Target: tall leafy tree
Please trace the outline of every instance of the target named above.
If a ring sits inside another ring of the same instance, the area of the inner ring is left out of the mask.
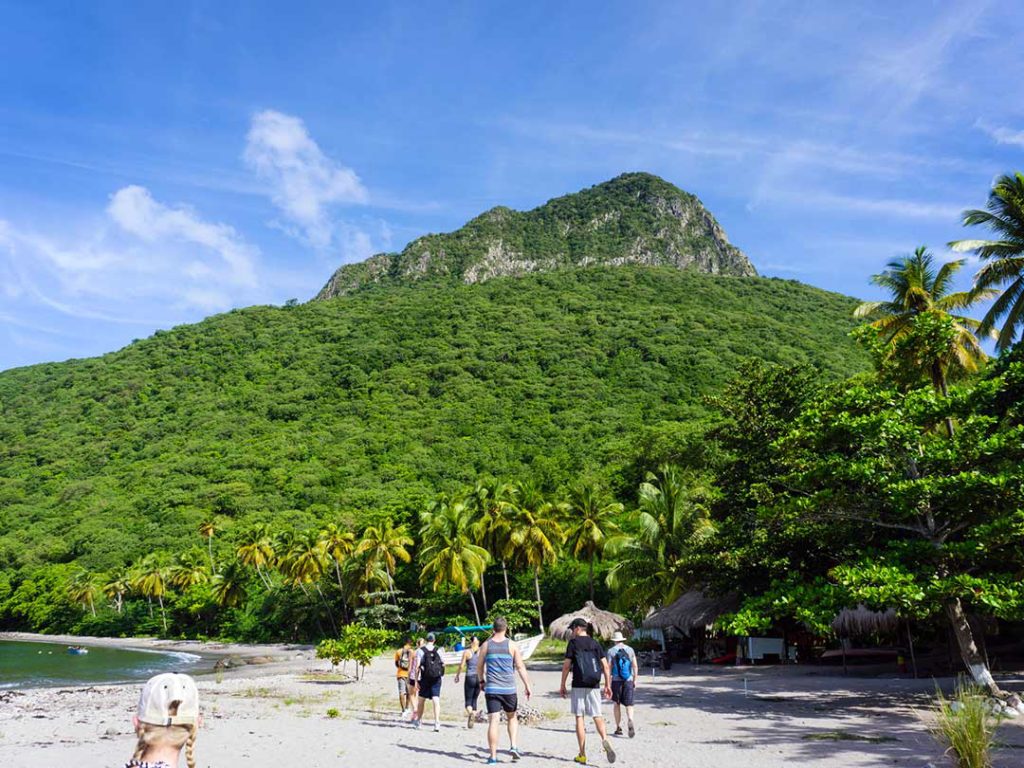
[[[389,518],[381,524],[367,526],[363,531],[354,553],[363,559],[364,571],[367,581],[370,581],[375,572],[382,568],[386,575],[387,589],[396,600],[394,576],[399,561],[408,563],[412,560],[408,548],[415,543],[404,524],[397,525]]]
[[[910,256],[890,261],[886,270],[871,277],[872,282],[890,293],[889,300],[862,303],[855,311],[855,316],[871,319],[870,326],[880,333],[886,358],[896,363],[901,368],[919,372],[927,376],[936,389],[947,396],[950,374],[975,373],[986,358],[976,335],[982,323],[961,313],[989,294],[979,290],[951,292],[954,275],[965,265],[963,260],[950,261],[938,266],[933,256],[922,245]],[[929,342],[922,326],[927,320],[946,325],[947,333],[937,328],[939,339]]]
[[[102,593],[101,582],[95,575],[82,570],[74,574],[68,584],[68,595],[71,600],[82,605],[83,609],[88,609],[95,618],[96,614],[95,601]]]
[[[510,550],[517,562],[533,571],[539,630],[544,633],[543,603],[540,590],[540,573],[542,568],[555,562],[564,539],[564,533],[559,522],[564,507],[548,498],[536,483],[529,481],[519,486],[517,493],[516,514],[510,539]]]
[[[576,558],[585,559],[589,564],[589,574],[588,579],[590,600],[594,601],[594,574],[595,560],[602,556],[609,539],[621,533],[615,519],[623,512],[623,505],[611,499],[606,491],[592,482],[579,482],[570,488],[566,505],[565,532],[568,551]]]
[[[507,561],[511,546],[511,536],[515,514],[516,486],[493,478],[484,478],[476,483],[466,502],[474,508],[474,531],[477,542],[487,550],[493,558],[499,560],[501,564],[506,599],[511,599],[508,575]],[[483,579],[481,583],[485,612],[489,608]]]
[[[273,566],[275,559],[274,541],[269,528],[266,524],[260,523],[252,526],[242,534],[237,549],[237,556],[241,563],[256,570],[259,577],[266,587],[270,589],[272,585],[264,570]]]
[[[1002,351],[1011,347],[1024,325],[1024,174],[1017,172],[999,177],[991,189],[985,210],[968,210],[963,213],[963,226],[982,226],[990,229],[995,239],[967,239],[951,242],[950,246],[956,251],[976,253],[984,262],[975,277],[975,288],[982,291],[995,291],[1000,294],[981,321],[981,332],[986,333],[993,329],[1003,320],[996,339],[997,349]]]
[[[123,570],[117,570],[108,576],[104,581],[102,586],[102,590],[105,596],[112,601],[115,611],[119,614],[123,611],[124,599],[131,589],[130,578],[127,572]]]
[[[134,582],[133,589],[150,600],[154,599],[158,600],[164,632],[168,627],[163,597],[167,594],[169,585],[167,568],[156,556],[149,556],[138,564]]]
[[[195,585],[209,582],[211,575],[202,562],[203,556],[200,551],[193,550],[179,554],[174,564],[167,568],[167,580],[169,584],[178,589],[187,589]]]
[[[240,563],[232,562],[224,569],[213,576],[212,583],[212,594],[214,599],[219,606],[226,608],[236,607],[242,604],[245,599],[246,593],[245,587],[246,579],[245,571]]]
[[[487,550],[475,543],[472,531],[473,525],[473,509],[464,501],[441,498],[421,513],[420,537],[422,546],[421,555],[422,568],[420,578],[421,583],[430,584],[436,592],[445,586],[452,586],[470,597],[476,623],[480,624],[480,614],[473,591],[481,582],[490,559]]]
[[[618,559],[609,572],[606,583],[618,594],[618,602],[642,611],[670,603],[680,596],[687,585],[683,576],[682,561],[685,555],[710,539],[716,530],[704,501],[705,494],[694,493],[693,477],[670,465],[662,465],[656,473],[650,473],[639,489],[639,513],[637,517],[638,530],[631,536],[615,537],[608,547]]]
[[[329,620],[336,634],[337,628],[332,611],[319,583],[329,567],[331,559],[326,538],[318,531],[311,529],[292,537],[279,561],[281,572],[290,583],[299,586],[305,591],[307,585],[311,585],[317,593],[327,610]]]
[[[213,538],[220,529],[220,525],[216,517],[211,516],[203,519],[197,527],[198,532],[202,537],[206,539],[208,553],[210,564],[210,573],[215,574],[217,570],[212,548],[213,544]]]

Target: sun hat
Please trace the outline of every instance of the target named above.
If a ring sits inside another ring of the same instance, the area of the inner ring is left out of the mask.
[[[198,691],[194,680],[188,675],[176,673],[162,673],[148,680],[142,690],[138,704],[137,715],[140,722],[159,726],[182,725],[196,725],[199,717],[199,706]]]
[[[617,630],[613,634],[611,639],[613,643],[618,643],[626,641],[623,635],[622,632]]]

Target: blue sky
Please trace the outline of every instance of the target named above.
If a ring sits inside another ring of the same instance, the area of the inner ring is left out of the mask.
[[[982,204],[995,175],[1024,166],[1024,8],[992,2],[765,2],[372,3],[87,3],[0,3],[0,342],[0,368],[100,354],[155,331],[231,308],[312,296],[338,264],[402,246],[420,233],[449,230],[497,203],[524,209],[630,170],[649,170],[698,195],[763,274],[791,278],[856,296],[874,296],[867,278],[889,259],[925,243],[946,259],[945,242],[963,236],[957,213]]]

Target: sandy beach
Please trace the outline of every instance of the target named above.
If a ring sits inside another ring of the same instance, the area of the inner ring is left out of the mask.
[[[809,667],[718,668],[679,666],[673,672],[642,676],[637,689],[637,737],[613,739],[621,766],[746,768],[877,766],[947,765],[923,718],[935,686],[931,680],[846,678]],[[443,693],[443,729],[416,731],[398,717],[391,659],[379,658],[359,682],[334,671],[306,646],[250,646],[159,641],[45,637],[49,640],[200,653],[205,661],[196,665],[206,722],[196,747],[199,766],[281,766],[394,765],[411,762],[429,768],[485,761],[485,727],[465,728],[461,686],[446,678]],[[0,693],[0,765],[11,768],[48,768],[59,765],[120,766],[129,758],[134,743],[130,722],[139,687],[114,685],[77,688],[40,688]],[[524,763],[569,763],[576,751],[567,703],[557,695],[559,673],[555,664],[536,662],[530,669],[541,722],[521,730]],[[996,754],[996,766],[1024,766],[1024,722],[1005,723]],[[607,764],[594,736],[589,751],[592,765]],[[212,671],[217,659],[250,660],[221,672]],[[41,639],[31,635],[5,634],[4,639]]]

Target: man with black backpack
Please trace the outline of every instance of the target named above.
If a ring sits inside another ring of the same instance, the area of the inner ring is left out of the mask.
[[[439,650],[435,645],[436,638],[434,633],[428,633],[425,645],[417,651],[415,666],[419,673],[419,703],[413,722],[414,726],[418,729],[421,725],[427,699],[432,701],[434,720],[434,732],[440,731],[440,702],[442,679],[445,672],[445,666]]]
[[[614,716],[616,727],[614,735],[619,736],[623,735],[621,724],[621,713],[623,706],[626,710],[629,739],[635,737],[634,712],[634,697],[637,673],[637,662],[634,650],[625,643],[625,638],[619,630],[612,635],[613,646],[608,649],[607,656],[611,668],[612,686],[612,700],[614,704]]]
[[[608,739],[601,707],[601,684],[604,680],[603,693],[605,698],[611,698],[611,673],[608,660],[602,647],[592,636],[592,629],[585,619],[577,617],[570,624],[571,638],[567,644],[561,679],[560,693],[564,699],[567,695],[566,683],[571,670],[572,675],[571,698],[571,709],[575,719],[575,726],[579,749],[579,753],[573,760],[579,764],[587,764],[585,744],[586,740],[585,719],[591,717],[602,742],[609,763],[615,763],[616,755]]]

